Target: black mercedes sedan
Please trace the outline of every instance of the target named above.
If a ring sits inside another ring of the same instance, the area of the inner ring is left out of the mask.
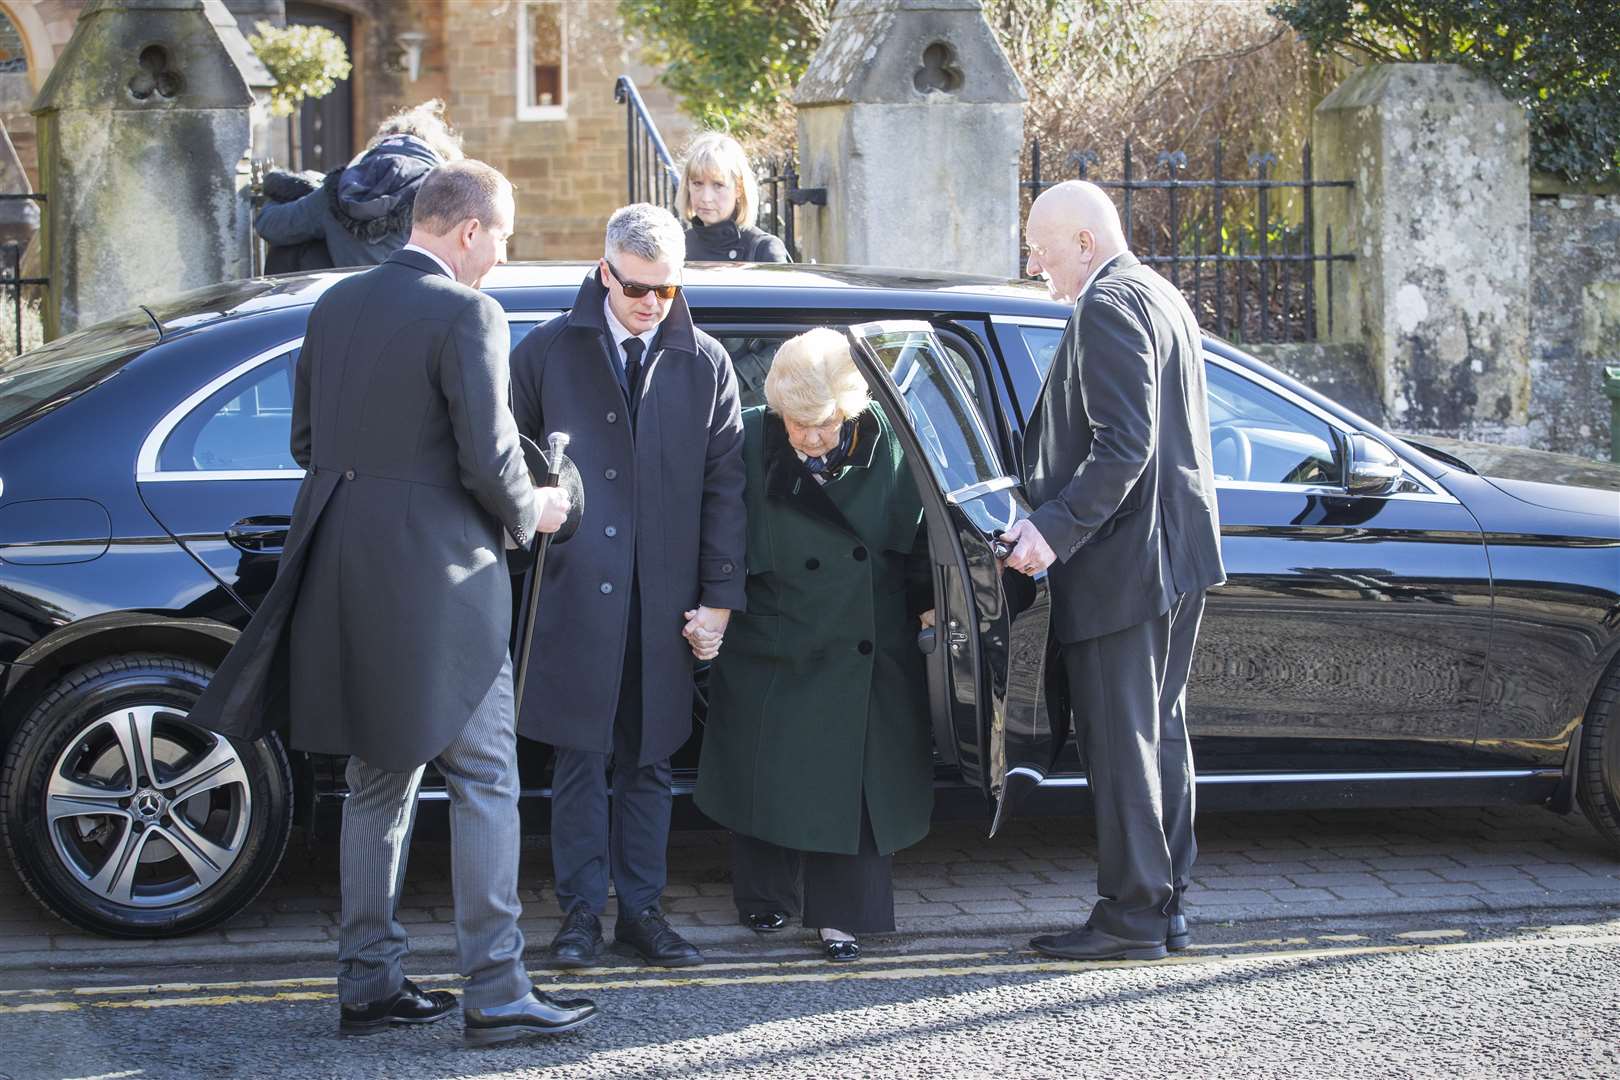
[[[148,306],[0,365],[0,831],[21,877],[48,908],[80,926],[114,935],[176,935],[223,920],[247,904],[277,868],[293,824],[342,794],[341,762],[292,752],[273,737],[241,744],[188,724],[187,710],[271,583],[302,474],[288,452],[292,377],[310,306],[340,272],[229,283]],[[1549,455],[1396,437],[1222,341],[1204,343],[1227,583],[1210,596],[1188,702],[1203,807],[1328,807],[1540,802],[1565,813],[1579,805],[1620,852],[1620,468]],[[688,268],[688,297],[697,321],[732,353],[746,405],[757,403],[777,344],[814,325],[844,328],[877,398],[898,426],[926,503],[939,623],[924,635],[942,811],[971,798],[997,824],[1017,809],[1084,811],[1087,785],[1048,652],[1046,582],[999,571],[991,540],[1027,509],[1018,485],[1020,436],[1069,313],[1032,284],[911,272],[781,265]],[[514,341],[570,305],[586,264],[500,267],[485,284],[507,311]],[[525,795],[546,796],[546,748],[521,747]],[[676,760],[677,784],[691,788],[702,727]],[[697,672],[693,709],[702,721],[704,672]]]

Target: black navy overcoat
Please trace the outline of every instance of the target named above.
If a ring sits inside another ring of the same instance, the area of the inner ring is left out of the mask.
[[[578,533],[547,556],[519,730],[524,736],[559,747],[603,753],[611,750],[628,631],[633,568],[639,584],[643,706],[640,763],[649,764],[668,758],[691,735],[694,657],[682,633],[685,612],[699,605],[737,610],[744,607],[746,530],[740,408],[736,378],[724,347],[694,326],[683,295],[676,298],[652,345],[633,421],[621,366],[611,348],[603,306],[607,290],[594,272],[581,286],[572,310],[531,332],[511,356],[515,411],[519,430],[543,444],[549,432],[564,431],[588,495]]]
[[[510,410],[507,359],[510,336],[503,310],[493,298],[455,282],[427,255],[400,250],[379,266],[333,285],[314,306],[296,369],[291,434],[292,457],[306,469],[273,585],[190,716],[202,726],[245,739],[284,729],[297,750],[356,756],[378,768],[403,772],[434,759],[456,738],[493,683],[509,648],[511,597],[502,533],[530,539],[539,513]]]

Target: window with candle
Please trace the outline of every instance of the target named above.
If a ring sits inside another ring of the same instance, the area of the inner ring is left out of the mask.
[[[566,114],[566,31],[567,19],[565,0],[522,0],[517,6],[518,22],[517,54],[518,58],[518,118],[522,120],[562,119]]]

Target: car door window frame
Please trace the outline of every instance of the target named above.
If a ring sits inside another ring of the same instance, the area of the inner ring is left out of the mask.
[[[226,480],[280,480],[302,478],[306,471],[299,468],[265,470],[237,469],[205,470],[187,470],[163,469],[158,465],[161,449],[174,430],[194,411],[225,386],[292,351],[302,348],[305,337],[301,336],[257,353],[209,381],[189,395],[167,413],[151,430],[142,444],[136,463],[137,482],[184,482]],[[541,325],[558,316],[561,312],[554,310],[504,312],[508,324],[523,322]]]
[[[137,483],[229,480],[276,480],[299,479],[306,474],[302,468],[273,469],[165,470],[159,466],[159,457],[163,445],[181,423],[219,391],[239,379],[301,347],[305,339],[303,335],[258,353],[205,383],[168,412],[149,432],[139,451],[135,469]]]
[[[1272,394],[1326,424],[1340,444],[1340,454],[1348,454],[1349,435],[1355,434],[1370,435],[1386,443],[1402,461],[1404,476],[1422,490],[1361,497],[1429,501],[1458,502],[1455,498],[1410,460],[1399,441],[1386,438],[1376,431],[1365,431],[1345,421],[1285,387],[1260,379],[1242,365],[1206,348],[1201,351],[1206,364],[1218,367],[1255,388],[1256,392]],[[1048,317],[1019,315],[993,315],[991,320],[995,327],[1012,330],[1043,392],[1050,369],[1040,370],[1022,333],[1024,327],[1062,330],[1066,325],[1066,320]],[[1325,495],[1346,498],[1352,497],[1343,485],[1303,485],[1272,482],[1216,479],[1216,489],[1251,490]],[[1036,405],[1031,403],[1029,413]]]

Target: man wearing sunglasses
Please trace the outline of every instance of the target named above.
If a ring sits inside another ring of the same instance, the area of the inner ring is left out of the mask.
[[[744,472],[738,385],[724,347],[695,327],[680,288],[686,238],[674,215],[647,203],[616,210],[607,223],[604,257],[581,287],[571,311],[533,331],[512,354],[514,409],[520,431],[542,442],[549,431],[565,431],[590,496],[575,538],[548,553],[519,731],[555,748],[552,808],[552,850],[558,900],[565,917],[548,955],[556,968],[591,967],[604,943],[601,921],[611,880],[617,895],[616,945],[648,963],[674,967],[701,963],[700,952],[669,926],[661,911],[672,796],[669,757],[690,737],[694,660],[716,657],[731,609],[743,606],[745,582]]]

